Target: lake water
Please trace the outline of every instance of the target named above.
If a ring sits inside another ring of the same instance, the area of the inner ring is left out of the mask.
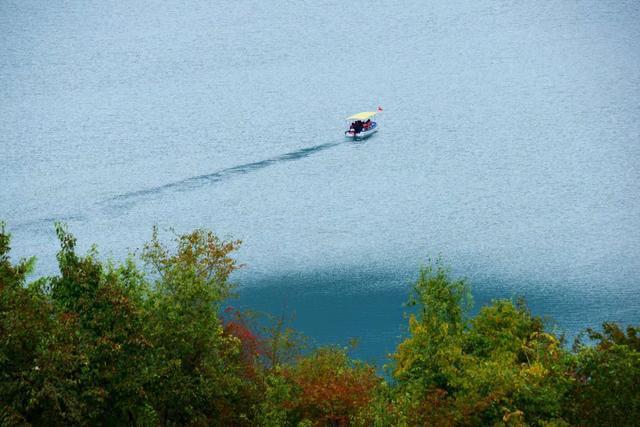
[[[14,237],[14,256],[39,255],[38,274],[56,273],[54,221],[65,221],[85,248],[96,242],[104,255],[120,259],[149,239],[153,223],[185,231],[202,226],[245,241],[238,257],[246,266],[238,276],[240,299],[232,304],[277,313],[296,312],[295,325],[318,342],[346,343],[349,337],[360,337],[358,356],[380,361],[404,332],[403,307],[411,281],[429,258],[441,256],[455,274],[469,278],[477,305],[498,297],[525,296],[536,314],[544,315],[569,335],[605,320],[640,322],[640,4],[636,1],[548,1],[517,3],[502,1],[315,1],[311,2],[199,1],[172,5],[159,1],[44,1],[4,0],[0,2],[0,213]],[[344,116],[382,106],[381,131],[367,141],[352,143],[342,138]]]

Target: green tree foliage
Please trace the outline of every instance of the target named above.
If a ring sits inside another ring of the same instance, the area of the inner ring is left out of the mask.
[[[12,264],[9,256],[11,239],[5,228],[4,223],[0,223],[0,422],[7,425],[20,424],[26,421],[27,415],[34,412],[38,391],[40,387],[38,358],[45,343],[47,334],[52,330],[49,318],[49,307],[38,295],[25,287],[27,275],[33,270],[34,259],[19,261],[16,265]]]
[[[42,425],[154,425],[211,424],[212,420],[244,420],[255,398],[247,399],[247,390],[256,389],[256,385],[240,375],[239,339],[233,335],[224,333],[218,311],[221,302],[230,293],[229,274],[238,266],[229,255],[240,243],[221,241],[211,233],[200,230],[176,238],[176,250],[171,250],[160,243],[155,229],[152,240],[146,247],[143,257],[153,268],[153,280],[149,281],[131,258],[119,266],[99,261],[94,248],[84,256],[77,255],[75,238],[61,226],[56,227],[61,246],[58,256],[60,275],[42,279],[26,287],[25,279],[33,264],[33,260],[24,260],[13,266],[8,257],[10,238],[2,226],[0,237],[0,324],[1,338],[0,357],[2,381],[0,385],[2,423],[8,425],[27,423]]]
[[[470,303],[470,294],[464,281],[451,281],[445,268],[437,263],[436,267],[422,268],[408,305],[417,308],[417,314],[411,314],[409,321],[410,337],[399,345],[398,351],[394,356],[396,362],[395,377],[403,383],[418,382],[426,389],[439,389],[448,392],[453,386],[451,380],[458,375],[462,360],[462,343],[461,339],[465,326],[465,315]]]
[[[602,332],[590,328],[585,331],[590,340],[598,342],[597,347],[600,349],[606,349],[614,345],[624,345],[635,351],[640,351],[640,328],[632,325],[627,326],[626,331],[616,324],[615,323],[605,322],[602,326]],[[581,346],[580,340],[578,340],[577,345]]]
[[[423,269],[415,286],[411,304],[417,305],[417,314],[409,318],[409,337],[399,345],[394,357],[396,363],[394,373],[398,386],[394,404],[399,417],[395,422],[408,424],[469,425],[514,424],[544,420],[551,421],[559,419],[561,410],[558,399],[564,395],[568,386],[563,373],[566,353],[555,336],[544,332],[542,320],[531,315],[523,303],[516,304],[507,300],[494,301],[490,306],[484,307],[474,319],[467,319],[470,306],[467,288],[463,281],[450,279],[447,270],[437,264],[434,268]]]
[[[146,330],[147,336],[154,349],[153,376],[149,386],[152,405],[156,408],[161,425],[210,424],[214,421],[241,422],[248,417],[246,403],[246,388],[252,386],[241,377],[240,367],[240,342],[235,336],[225,333],[219,314],[220,304],[230,293],[229,275],[237,268],[236,261],[229,256],[239,245],[240,241],[221,241],[211,232],[200,230],[175,238],[175,251],[170,250],[159,239],[155,228],[151,242],[144,247],[143,258],[158,278],[148,300],[149,319]]]
[[[61,276],[50,279],[48,284],[52,301],[58,313],[62,315],[70,328],[76,331],[76,338],[72,352],[76,365],[75,378],[82,402],[84,415],[93,424],[101,423],[112,424],[122,419],[136,424],[147,417],[149,412],[144,387],[146,380],[145,372],[149,362],[149,343],[144,334],[144,326],[148,320],[143,308],[143,298],[146,286],[142,275],[131,260],[121,266],[103,265],[96,257],[95,249],[85,256],[79,256],[75,250],[76,240],[63,227],[58,226],[57,231],[61,246],[58,257]]]
[[[160,240],[157,229],[141,254],[147,268],[140,269],[132,257],[119,264],[99,260],[95,247],[83,255],[77,254],[75,237],[58,225],[60,275],[27,282],[35,259],[10,260],[10,236],[0,223],[0,425],[140,425],[388,426],[470,426],[499,425],[565,426],[636,425],[640,415],[640,340],[637,327],[605,323],[601,330],[586,330],[587,343],[578,340],[570,351],[522,301],[496,300],[470,317],[471,300],[466,282],[454,279],[440,263],[422,269],[409,300],[408,334],[391,356],[392,368],[387,382],[371,366],[350,358],[346,349],[335,347],[309,349],[301,335],[289,327],[286,314],[260,322],[234,309],[221,310],[234,289],[229,276],[239,267],[232,255],[241,242],[221,240],[206,229],[177,236],[168,247]]]
[[[463,389],[458,398],[465,404],[461,406],[463,417],[477,423],[514,421],[532,423],[536,421],[558,421],[561,415],[560,401],[571,383],[565,374],[568,354],[557,337],[544,331],[542,319],[533,316],[522,302],[516,303],[506,300],[497,300],[487,307],[483,307],[477,317],[473,319],[465,336],[466,369],[462,379]]]
[[[631,426],[636,425],[640,419],[640,350],[638,344],[637,327],[629,326],[626,334],[619,326],[605,322],[602,333],[589,328],[587,332],[590,339],[598,341],[595,347],[577,343],[577,355],[573,372],[575,379],[575,385],[568,397],[566,406],[569,419],[577,424],[594,425],[608,425]]]

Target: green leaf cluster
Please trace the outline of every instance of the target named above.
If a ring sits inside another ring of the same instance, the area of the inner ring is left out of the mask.
[[[386,397],[393,419],[388,425],[630,425],[638,419],[638,404],[640,396],[640,384],[636,328],[629,327],[627,335],[614,325],[605,325],[605,333],[589,331],[591,339],[601,341],[596,347],[580,345],[572,352],[564,346],[561,338],[546,330],[543,320],[530,312],[524,301],[496,300],[481,309],[475,317],[469,317],[469,299],[464,281],[451,279],[445,268],[438,264],[422,270],[409,303],[418,309],[409,318],[409,334],[392,356],[394,361],[392,374],[394,382],[390,395]]]

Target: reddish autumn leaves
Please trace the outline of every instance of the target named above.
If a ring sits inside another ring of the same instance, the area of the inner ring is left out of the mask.
[[[349,421],[365,409],[373,400],[376,387],[382,382],[372,367],[359,363],[355,363],[348,358],[345,350],[337,348],[324,348],[305,358],[301,358],[295,366],[286,368],[283,373],[285,377],[293,386],[294,391],[291,399],[283,403],[287,408],[297,412],[305,419],[313,420],[316,425],[349,425]]]

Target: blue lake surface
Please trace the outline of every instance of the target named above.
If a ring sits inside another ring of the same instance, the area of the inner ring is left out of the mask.
[[[419,267],[438,255],[472,286],[477,305],[502,297],[526,296],[534,312],[547,317],[570,336],[603,320],[640,323],[640,4],[636,1],[543,1],[520,4],[504,1],[316,1],[312,2],[196,1],[178,4],[156,1],[61,1],[2,0],[0,4],[0,214],[13,234],[14,257],[38,254],[38,274],[56,273],[54,221],[66,221],[84,249],[97,242],[103,256],[121,259],[149,239],[153,223],[183,232],[200,226],[245,241],[237,258],[247,266],[236,276],[241,298],[231,304],[275,313],[295,311],[294,325],[320,343],[346,343],[350,337],[360,337],[356,355],[381,362],[405,331],[402,306]],[[343,140],[344,116],[382,106],[381,131],[366,141],[354,143]]]

